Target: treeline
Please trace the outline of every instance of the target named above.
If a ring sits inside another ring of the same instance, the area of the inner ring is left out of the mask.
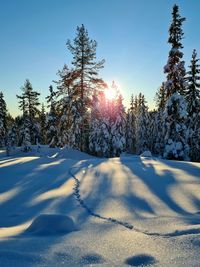
[[[47,144],[51,147],[59,147],[68,146],[99,156],[110,157],[119,156],[123,151],[139,154],[147,150],[168,159],[200,161],[200,69],[196,49],[192,54],[191,63],[187,71],[183,60],[182,43],[183,34],[182,25],[186,18],[180,16],[178,6],[174,4],[168,42],[171,46],[167,64],[163,67],[166,78],[156,94],[156,103],[157,109],[150,112],[145,97],[142,93],[131,97],[129,110],[125,110],[122,101],[122,97],[113,81],[111,87],[115,94],[112,98],[106,97],[107,84],[99,76],[100,69],[104,67],[104,60],[96,61],[96,54],[97,43],[89,38],[88,33],[84,26],[77,27],[76,37],[73,41],[67,40],[67,46],[73,57],[70,68],[67,64],[58,73],[58,80],[54,82],[54,86],[49,86],[49,94],[46,98],[48,105],[48,111],[46,112],[43,104],[40,110],[39,93],[34,90],[29,80],[25,80],[21,95],[16,95],[22,115],[14,119],[8,114],[2,92],[0,95],[0,147],[6,146],[8,150],[14,146],[21,146],[24,151],[31,149],[31,144]]]

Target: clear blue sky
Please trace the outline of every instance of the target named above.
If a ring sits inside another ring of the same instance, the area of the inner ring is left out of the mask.
[[[105,67],[100,73],[102,78],[109,83],[114,79],[122,91],[127,106],[131,94],[138,94],[140,91],[144,93],[150,106],[153,107],[153,99],[157,89],[165,78],[163,68],[167,60],[168,52],[170,47],[167,43],[172,7],[175,3],[179,5],[181,15],[187,17],[183,28],[185,35],[183,42],[186,66],[188,66],[192,51],[195,47],[200,56],[200,0],[181,0],[177,1],[171,0],[33,0],[0,0],[0,89],[4,94],[10,112],[14,115],[19,114],[16,95],[21,93],[20,88],[28,77],[35,89],[41,93],[41,102],[48,93],[48,87],[57,77],[57,70],[62,68],[64,63],[70,64],[71,57],[65,45],[68,38],[74,39],[77,25],[85,24],[91,38],[96,40],[98,44],[97,51],[97,57],[106,59]]]

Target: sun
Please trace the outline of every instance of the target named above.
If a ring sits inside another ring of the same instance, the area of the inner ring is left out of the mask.
[[[105,93],[105,95],[106,99],[111,100],[115,99],[116,97],[116,93],[117,93],[115,88],[109,87],[111,88],[106,88]]]

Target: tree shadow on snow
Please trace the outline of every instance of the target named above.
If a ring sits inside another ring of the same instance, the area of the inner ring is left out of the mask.
[[[125,159],[121,158],[121,163],[129,169],[132,173],[138,179],[144,184],[145,184],[150,191],[152,193],[163,203],[171,210],[176,213],[180,215],[184,215],[191,214],[186,210],[184,208],[180,203],[177,203],[170,193],[170,189],[173,188],[180,186],[179,181],[175,178],[173,173],[171,171],[167,170],[162,170],[162,174],[158,174],[156,170],[156,167],[151,162],[150,160],[148,163],[148,160],[144,160],[138,157],[138,161],[136,165],[134,165],[134,161],[132,162]],[[133,207],[135,203],[133,198]],[[153,211],[153,213],[155,213],[156,214],[157,213]],[[148,204],[151,205],[151,203]],[[146,211],[148,211],[147,208]],[[145,199],[145,194],[144,197]]]

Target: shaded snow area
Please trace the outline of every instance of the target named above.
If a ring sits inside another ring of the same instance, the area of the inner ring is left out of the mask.
[[[161,160],[148,156],[141,157],[124,155],[120,158],[106,159],[99,159],[71,149],[49,149],[45,147],[35,148],[30,152],[24,153],[17,149],[11,153],[11,157],[6,157],[4,151],[0,151],[0,267],[51,266],[146,266],[177,266],[196,267],[200,266],[200,164],[196,163]]]

